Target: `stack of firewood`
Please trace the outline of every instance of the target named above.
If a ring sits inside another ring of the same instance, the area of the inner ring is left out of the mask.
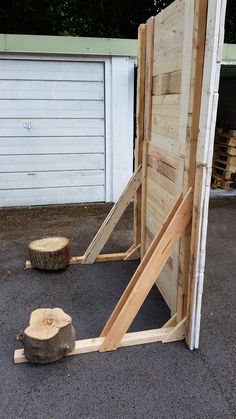
[[[214,188],[219,187],[225,189],[231,189],[236,186],[236,130],[231,130],[227,132],[222,129],[217,128],[216,133],[215,140],[213,161],[212,178],[212,187]]]

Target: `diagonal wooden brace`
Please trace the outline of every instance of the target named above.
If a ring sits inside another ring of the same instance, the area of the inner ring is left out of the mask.
[[[87,264],[94,263],[98,255],[106,243],[119,220],[133,198],[136,192],[139,188],[142,182],[142,166],[140,165],[138,169],[134,172],[128,184],[121,195],[119,199],[113,207],[95,236],[85,253],[83,257],[83,264]]]
[[[153,253],[163,236],[166,230],[174,216],[182,201],[182,193],[180,195],[172,208],[166,218],[161,228],[155,237],[152,242],[140,263],[137,269],[124,292],[121,297],[102,331],[100,336],[106,336],[121,310],[123,306],[137,282],[139,278],[150,259]]]
[[[166,227],[166,229],[162,234],[161,238],[155,237],[146,254],[123,294],[101,334],[101,336],[106,336],[104,341],[100,348],[100,352],[105,351],[114,350],[118,347],[121,340],[133,321],[164,266],[181,235],[190,221],[192,216],[192,212],[193,196],[191,187],[180,204],[178,199],[178,205],[175,204],[175,209],[174,214]],[[144,261],[146,257],[146,264]]]

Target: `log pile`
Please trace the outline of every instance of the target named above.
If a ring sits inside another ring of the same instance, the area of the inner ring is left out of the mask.
[[[222,129],[218,128],[216,132],[214,151],[213,161],[212,178],[212,187],[215,188],[219,187],[225,189],[230,189],[235,187],[236,177],[236,130],[231,130],[227,132]]]

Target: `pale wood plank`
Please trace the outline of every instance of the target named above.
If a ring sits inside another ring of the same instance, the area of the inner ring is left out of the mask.
[[[146,25],[143,24],[139,26],[138,35],[138,61],[137,84],[137,95],[136,118],[136,131],[135,154],[135,169],[137,169],[142,162],[143,149],[144,131],[144,113],[145,91],[145,74],[146,52]],[[134,241],[136,246],[141,243],[141,207],[142,185],[138,190],[135,195],[134,202]]]
[[[161,342],[168,336],[172,329],[171,327],[165,327],[167,328],[153,329],[145,331],[126,333],[120,343],[119,347],[124,347],[142,344],[150,343]],[[95,338],[80,340],[76,341],[75,348],[72,352],[69,353],[65,356],[70,356],[93,352],[98,351],[105,339],[104,337],[99,337]],[[24,363],[28,362],[28,361],[24,354],[24,349],[16,349],[14,355],[14,364]]]
[[[126,259],[129,255],[129,253],[127,252],[120,252],[122,253],[118,253],[102,254],[98,255],[95,260],[96,264],[98,262],[109,262],[122,260],[126,260]],[[69,264],[71,265],[82,264],[84,259],[84,256],[74,256],[70,258]],[[28,259],[26,262],[25,269],[29,269],[32,268],[31,262]]]
[[[173,342],[176,341],[183,340],[185,336],[185,330],[186,320],[186,316],[184,319],[177,324],[163,340],[163,343]]]
[[[146,74],[145,79],[145,99],[144,122],[144,137],[142,166],[143,168],[143,174],[141,204],[141,259],[144,255],[145,251],[145,238],[146,210],[146,206],[147,176],[147,145],[150,140],[151,136],[152,112],[152,89],[153,67],[154,41],[154,17],[152,17],[147,21],[146,28],[146,65],[145,70]]]
[[[171,253],[179,238],[190,221],[192,213],[192,202],[193,198],[191,188],[184,198],[179,204],[180,197],[177,202],[177,208],[170,222],[167,227],[160,232],[161,238],[157,235],[148,250],[122,296],[106,325],[102,332],[103,335],[106,335],[106,339],[100,349],[101,351],[112,350],[116,349],[122,337],[128,329],[151,289]]]

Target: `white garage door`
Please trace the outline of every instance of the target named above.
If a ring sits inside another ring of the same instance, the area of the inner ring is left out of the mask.
[[[87,62],[41,61],[37,60],[3,59],[0,63],[0,206],[10,206],[71,203],[105,201],[105,174],[104,157],[105,153],[104,130],[104,63]]]

